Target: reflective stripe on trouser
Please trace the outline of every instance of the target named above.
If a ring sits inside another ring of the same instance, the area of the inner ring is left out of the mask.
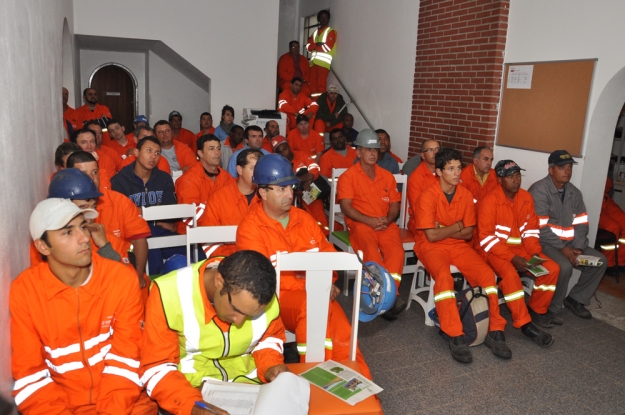
[[[490,321],[489,330],[504,330],[507,321],[500,315],[497,295],[495,287],[495,277],[493,272],[479,255],[466,243],[451,245],[445,245],[428,243],[420,245],[417,254],[435,281],[434,291],[436,308],[441,326],[441,330],[451,337],[459,336],[463,334],[462,326],[455,298],[450,295],[454,290],[454,282],[450,270],[450,265],[454,265],[458,268],[470,285],[474,287],[479,286],[483,287],[488,293],[490,312]]]
[[[291,291],[281,291],[280,296],[280,315],[284,324],[286,329],[295,333],[298,350],[305,351],[306,343],[306,292],[303,290],[295,290]],[[326,339],[331,339],[332,348],[328,348],[328,343],[326,340],[325,356],[325,360],[331,359],[336,361],[349,360],[349,347],[351,332],[351,326],[343,310],[337,301],[332,301],[329,308],[328,324],[326,334]],[[371,373],[358,347],[356,356],[356,360],[362,370],[361,373],[371,379]]]
[[[349,228],[350,241],[355,252],[362,249],[364,261],[373,261],[383,266],[393,277],[397,289],[399,289],[404,260],[404,251],[398,227],[395,223],[390,224],[386,230],[380,231],[375,231],[370,227],[363,224],[357,223]]]

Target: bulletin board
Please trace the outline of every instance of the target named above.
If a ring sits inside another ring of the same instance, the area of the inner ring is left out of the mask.
[[[499,125],[496,143],[499,145],[545,152],[551,152],[557,149],[565,149],[575,156],[581,156],[581,151],[593,74],[596,59],[585,60],[506,64],[505,68]]]

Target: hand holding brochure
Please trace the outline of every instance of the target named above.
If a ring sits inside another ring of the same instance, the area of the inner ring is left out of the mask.
[[[528,272],[537,277],[549,274],[549,272],[544,266],[540,265],[547,260],[534,255],[529,261],[527,261],[531,268],[528,268]]]
[[[302,198],[307,205],[308,205],[318,198],[319,196],[322,192],[319,188],[315,183],[311,183],[310,188],[311,189],[307,191],[303,191]]]
[[[599,267],[603,265],[603,262],[600,261],[601,258],[595,256],[587,255],[578,255],[577,258],[578,266],[582,266]]]

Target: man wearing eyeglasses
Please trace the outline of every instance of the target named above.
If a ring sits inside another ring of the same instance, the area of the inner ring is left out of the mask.
[[[449,345],[452,356],[456,361],[469,364],[472,360],[471,352],[465,342],[463,328],[456,303],[453,278],[450,271],[450,265],[456,266],[472,287],[482,287],[488,296],[490,310],[489,331],[484,343],[501,359],[511,359],[512,352],[506,344],[503,331],[507,321],[499,314],[498,295],[494,272],[472,248],[469,242],[473,235],[473,230],[476,225],[476,217],[472,194],[465,188],[459,185],[462,166],[461,162],[462,156],[457,150],[447,148],[436,153],[435,159],[436,173],[440,182],[423,190],[415,205],[415,227],[410,229],[415,233],[415,252],[434,280],[434,300],[442,332],[450,338]]]
[[[408,229],[414,229],[415,221],[415,213],[417,200],[422,191],[433,184],[437,184],[439,181],[435,171],[435,157],[441,148],[439,143],[435,140],[426,140],[421,145],[421,150],[420,154],[422,161],[419,165],[409,177],[407,184],[407,194],[409,214]]]
[[[207,260],[179,270],[158,278],[153,285],[147,305],[140,371],[141,380],[148,394],[163,409],[173,414],[207,414],[211,413],[194,407],[196,401],[204,401],[200,391],[204,376],[226,382],[264,383],[273,381],[279,374],[288,370],[283,361],[284,326],[280,317],[280,307],[275,295],[276,285],[275,269],[267,258],[255,251],[239,251],[221,261]],[[217,413],[224,414],[222,410],[206,404]]]

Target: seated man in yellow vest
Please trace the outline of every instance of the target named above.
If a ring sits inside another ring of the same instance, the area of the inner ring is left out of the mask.
[[[280,310],[276,295],[276,274],[270,260],[256,251],[239,251],[221,261],[210,259],[176,271],[156,279],[153,284],[147,306],[141,361],[140,376],[149,396],[163,409],[173,414],[207,414],[211,413],[194,406],[196,401],[203,401],[200,389],[204,376],[218,380],[251,383],[272,382],[280,373],[288,370],[283,361],[283,344],[285,340],[285,330],[279,314]],[[224,413],[206,403],[218,413]]]

